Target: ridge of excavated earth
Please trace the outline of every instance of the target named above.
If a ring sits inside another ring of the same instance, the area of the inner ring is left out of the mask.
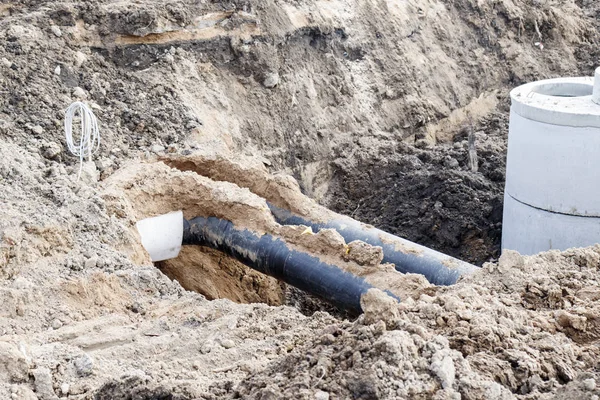
[[[559,76],[589,76],[600,63],[600,4],[587,0],[452,0],[376,0],[90,1],[11,0],[0,5],[0,399],[319,399],[599,399],[598,346],[600,335],[600,246],[529,256],[499,251],[510,89],[525,82]],[[255,232],[277,234],[289,244],[395,290],[402,300],[399,304],[379,290],[371,290],[360,300],[365,313],[356,319],[308,295],[255,272],[211,249],[184,247],[181,258],[152,265],[134,229],[137,219],[182,209],[186,216],[219,216]],[[433,287],[420,276],[400,275],[381,263],[381,250],[361,243],[347,243],[333,230],[309,235],[305,229],[278,225],[268,211],[267,201],[318,219],[333,210],[481,266],[481,270],[450,287]],[[75,100],[85,101],[99,118],[102,144],[77,181],[80,161],[67,150],[63,130],[64,110]]]

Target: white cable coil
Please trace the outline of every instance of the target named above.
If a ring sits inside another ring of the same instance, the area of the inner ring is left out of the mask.
[[[90,162],[92,159],[92,154],[99,149],[100,143],[100,135],[97,120],[92,111],[82,102],[75,102],[67,108],[65,115],[65,134],[68,148],[71,153],[80,158],[80,167],[78,177],[79,181],[83,167],[84,159],[86,156]],[[73,124],[73,118],[79,113],[80,132],[79,143],[77,146],[74,144],[72,128]]]

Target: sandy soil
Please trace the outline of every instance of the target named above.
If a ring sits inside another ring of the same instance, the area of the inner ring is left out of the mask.
[[[556,76],[589,75],[600,62],[599,5],[591,1],[459,0],[357,1],[277,0],[214,2],[144,0],[138,2],[13,0],[0,5],[0,399],[217,399],[228,398],[383,399],[402,398],[445,399],[598,399],[599,280],[600,247],[523,257],[507,251],[498,261],[509,89],[526,81]],[[132,227],[137,219],[182,208],[187,216],[219,216],[256,232],[278,234],[291,244],[397,291],[403,301],[399,305],[377,289],[362,298],[365,314],[355,320],[211,250],[187,248],[181,258],[153,266]],[[298,228],[277,225],[268,211],[267,200],[307,216],[328,213],[325,206],[484,267],[477,273],[448,288],[430,286],[421,277],[397,275],[379,261],[377,249],[344,242],[335,232],[304,236]],[[78,160],[67,152],[62,129],[64,109],[77,98],[87,102],[99,118],[103,146],[77,182]]]

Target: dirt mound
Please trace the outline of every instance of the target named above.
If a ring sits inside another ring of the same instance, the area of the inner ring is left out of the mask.
[[[563,396],[576,392],[580,398],[592,398],[600,392],[596,389],[593,371],[598,355],[597,343],[600,338],[596,300],[600,294],[598,261],[600,257],[600,247],[567,251],[563,253],[551,252],[535,257],[523,257],[513,252],[506,252],[497,264],[488,264],[479,272],[452,287],[438,290],[435,296],[423,295],[417,300],[408,299],[398,306],[391,303],[381,302],[377,296],[366,300],[366,313],[358,322],[328,327],[318,339],[294,350],[291,355],[247,380],[237,388],[237,395],[253,397],[267,396],[288,397],[294,392],[301,398],[315,398],[320,391],[325,398],[390,398],[395,396],[417,398],[455,398],[457,392],[464,399],[555,398],[557,389]],[[374,324],[365,327],[361,322]]]
[[[450,348],[446,339],[407,324],[400,330],[386,330],[385,323],[369,326],[349,323],[331,326],[318,338],[274,365],[258,376],[253,376],[240,385],[236,394],[244,398],[295,398],[300,399],[343,398],[366,399],[385,398],[448,399],[461,397],[467,399],[511,399],[510,392],[491,379],[485,379],[472,370],[460,353]]]

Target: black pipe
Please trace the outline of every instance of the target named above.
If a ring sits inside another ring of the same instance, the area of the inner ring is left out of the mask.
[[[437,285],[453,285],[461,275],[475,272],[478,267],[401,238],[367,225],[348,217],[341,216],[337,219],[333,219],[325,222],[315,222],[311,221],[268,203],[269,208],[278,223],[284,225],[304,225],[310,227],[316,232],[322,229],[329,228],[334,229],[340,233],[347,243],[355,240],[359,240],[375,246],[382,246],[384,255],[383,262],[395,264],[395,269],[403,273],[414,273],[424,275],[430,283]]]
[[[309,254],[289,248],[285,242],[268,234],[258,235],[250,231],[238,229],[229,221],[212,217],[208,218],[197,217],[189,221],[184,219],[184,232],[182,245],[202,245],[221,251],[234,258],[253,269],[276,278],[307,292],[315,295],[341,308],[356,314],[362,313],[360,302],[361,296],[373,287],[363,279],[348,272],[334,265],[328,264]],[[395,295],[387,293],[397,299]]]

